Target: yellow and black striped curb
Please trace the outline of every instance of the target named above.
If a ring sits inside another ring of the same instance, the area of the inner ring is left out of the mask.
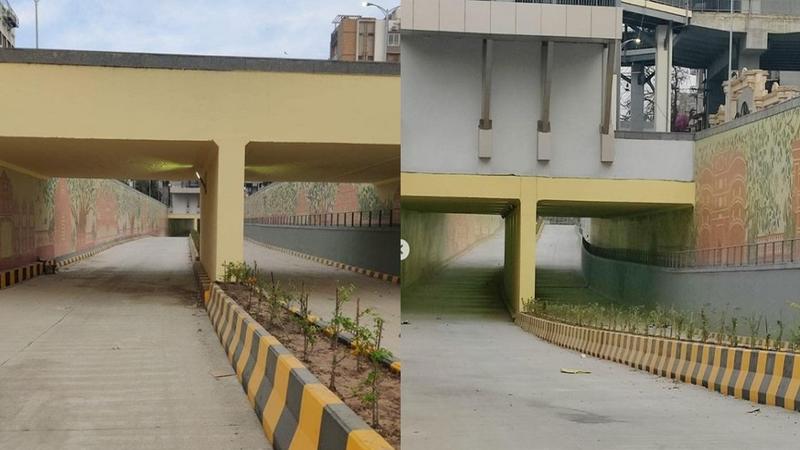
[[[112,241],[93,248],[85,252],[72,254],[45,261],[40,261],[21,267],[0,271],[0,289],[8,288],[14,285],[31,279],[44,273],[45,266],[56,266],[60,268],[73,263],[97,254],[111,247],[141,238],[142,236]]]
[[[275,246],[248,238],[247,240],[258,245],[293,256],[302,258],[337,268],[354,272],[395,284],[400,284],[400,277],[398,276],[362,268],[312,255],[303,253],[293,250]]]
[[[59,267],[63,267],[95,255],[112,247],[134,241],[144,237],[149,237],[152,235],[144,234],[110,241],[100,245],[96,246],[89,250],[80,253],[76,253],[65,256],[54,258],[53,263]]]
[[[758,403],[777,406],[800,412],[800,355],[784,352],[730,347],[713,344],[684,341],[576,326],[544,319],[525,314],[518,314],[516,321],[520,327],[551,343],[597,357],[617,362],[658,375],[705,387],[713,391]]]
[[[319,381],[304,365],[216,285],[212,286],[205,305],[212,323],[243,387],[262,424],[266,436],[276,450],[299,449],[353,450],[388,450],[392,448],[387,442]]]
[[[45,262],[36,262],[25,266],[15,268],[0,272],[0,290],[28,280],[42,274],[44,271]]]

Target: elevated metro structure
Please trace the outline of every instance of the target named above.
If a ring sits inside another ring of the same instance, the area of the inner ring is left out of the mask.
[[[698,86],[702,90],[704,102],[701,108],[708,114],[716,113],[720,106],[727,103],[724,85],[731,71],[760,69],[770,71],[773,80],[783,84],[800,85],[800,3],[789,0],[621,0],[619,4],[623,11],[624,32],[622,39],[630,45],[624,45],[621,54],[621,65],[632,67],[631,88],[631,130],[638,131],[651,127],[655,131],[668,131],[670,127],[671,109],[670,74],[673,66],[698,70]],[[652,85],[655,106],[654,123],[649,125],[638,119],[643,115],[645,85]],[[644,73],[645,66],[654,66],[654,76],[650,77]],[[630,42],[635,39],[641,39],[639,45]],[[733,47],[729,53],[731,34]]]
[[[13,169],[42,178],[59,177],[163,179],[182,180],[201,177],[201,261],[212,278],[220,277],[222,262],[243,260],[243,182],[247,180],[272,180],[396,183],[400,160],[400,137],[399,70],[398,65],[273,59],[46,50],[1,50],[0,55],[0,85],[5,86],[4,104],[10,112],[0,123],[0,161]]]

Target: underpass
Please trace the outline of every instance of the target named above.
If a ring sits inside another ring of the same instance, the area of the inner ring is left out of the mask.
[[[271,448],[258,420],[246,398],[203,308],[199,306],[186,238],[145,238],[117,246],[63,269],[55,276],[42,276],[0,292],[0,448],[78,449],[97,448],[176,448],[207,449],[230,448]]]
[[[443,270],[403,292],[403,346],[405,351],[403,385],[403,435],[405,448],[514,449],[545,448],[577,449],[596,448],[652,449],[667,448],[794,448],[800,431],[796,414],[783,409],[741,401],[616,364],[557,347],[523,331],[513,323],[499,295],[503,268],[504,237],[501,231],[452,260]],[[574,230],[558,227],[549,246],[548,240],[537,245],[537,284],[555,281],[550,288],[563,284],[567,257],[556,250],[560,235]],[[592,372],[583,375],[563,374],[561,368],[576,368]],[[702,432],[686,432],[697,428],[702,423]]]

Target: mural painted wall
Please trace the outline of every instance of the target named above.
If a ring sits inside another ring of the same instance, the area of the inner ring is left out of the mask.
[[[397,188],[388,193],[381,193],[373,184],[286,182],[273,184],[249,196],[245,201],[245,218],[266,217],[276,215],[302,215],[324,213],[378,210],[383,209],[399,208],[399,183]]]
[[[697,188],[696,208],[692,211],[674,211],[646,216],[592,221],[591,241],[601,247],[630,248],[642,250],[668,250],[722,247],[795,238],[800,236],[800,107],[697,141],[695,147],[695,177]]]
[[[162,235],[166,232],[167,210],[164,205],[116,180],[82,179],[65,179],[61,178],[41,179],[0,166],[0,271],[34,262],[38,259],[48,259],[84,250],[120,238],[149,234]]]

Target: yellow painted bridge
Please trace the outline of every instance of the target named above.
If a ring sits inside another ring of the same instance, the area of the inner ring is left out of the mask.
[[[137,179],[192,179],[199,173],[205,186],[201,193],[201,261],[212,277],[219,276],[222,262],[242,260],[243,236],[243,184],[244,180],[366,182],[397,185],[400,168],[400,84],[398,64],[372,63],[70,51],[0,50],[0,86],[4,86],[3,109],[7,112],[0,121],[0,161],[7,166],[38,177],[132,178]]]

